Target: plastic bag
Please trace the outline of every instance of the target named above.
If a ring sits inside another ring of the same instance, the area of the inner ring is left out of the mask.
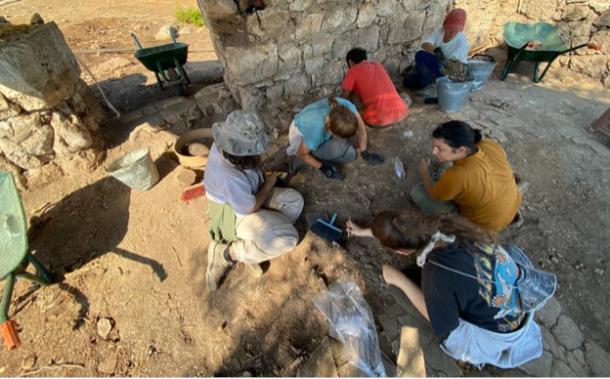
[[[314,298],[314,304],[323,314],[330,323],[330,335],[344,344],[345,357],[349,363],[355,366],[368,376],[373,377],[382,377],[386,376],[383,364],[373,317],[369,307],[356,284],[352,282],[338,281],[329,286],[328,291]]]
[[[406,175],[403,163],[402,162],[399,157],[395,157],[393,161],[394,163],[394,167],[396,176],[400,178],[404,178]]]

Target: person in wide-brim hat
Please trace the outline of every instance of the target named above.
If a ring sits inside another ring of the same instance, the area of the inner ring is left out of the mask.
[[[449,213],[425,215],[415,210],[400,211],[385,211],[377,214],[366,229],[348,220],[347,229],[348,235],[375,238],[388,248],[401,255],[416,255],[417,266],[409,267],[410,275],[388,265],[383,265],[383,276],[386,282],[399,288],[423,317],[429,321],[435,333],[443,338],[440,348],[455,359],[480,368],[487,363],[502,368],[514,368],[541,356],[543,352],[541,332],[533,316],[554,294],[558,282],[554,274],[535,269],[525,253],[515,245],[499,245],[494,242],[488,231],[473,224],[464,217]]]
[[[275,188],[277,174],[264,176],[259,168],[260,156],[267,150],[268,140],[262,120],[254,113],[237,110],[230,113],[225,121],[214,123],[212,127],[214,142],[211,146],[204,178],[207,200],[207,210],[210,218],[208,231],[212,241],[209,246],[206,274],[207,287],[211,290],[216,290],[222,279],[236,262],[242,262],[256,275],[262,275],[262,270],[259,264],[280,256],[292,250],[298,242],[298,233],[293,224],[301,213],[304,203],[302,195],[294,189],[286,188]]]

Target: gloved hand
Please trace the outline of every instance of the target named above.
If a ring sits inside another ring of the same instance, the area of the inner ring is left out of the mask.
[[[372,153],[370,153],[366,150],[361,152],[361,156],[368,164],[373,165],[380,165],[384,162],[384,158],[380,155]]]
[[[339,172],[335,166],[329,163],[322,163],[322,165],[319,169],[325,176],[331,179],[339,180],[343,180],[343,175]]]

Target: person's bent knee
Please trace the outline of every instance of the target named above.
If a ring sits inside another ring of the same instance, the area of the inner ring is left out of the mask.
[[[279,234],[270,240],[262,241],[258,241],[259,248],[271,259],[285,254],[293,250],[297,246],[299,238],[297,229],[292,225],[286,225],[283,233]]]
[[[304,207],[304,199],[301,193],[294,189],[290,188],[275,188],[269,201],[269,207],[280,212],[290,219],[291,223],[296,222]]]
[[[304,207],[304,199],[301,193],[294,189],[290,188],[286,188],[283,196],[285,207],[283,212],[290,220],[294,224],[298,218],[301,214]]]
[[[357,154],[356,150],[353,146],[349,145],[346,151],[342,160],[342,161],[346,162],[353,161],[357,158]]]

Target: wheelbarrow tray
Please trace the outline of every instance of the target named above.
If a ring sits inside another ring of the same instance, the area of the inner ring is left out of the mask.
[[[556,27],[550,24],[541,22],[532,24],[527,24],[512,22],[504,24],[504,31],[503,35],[505,43],[508,48],[508,54],[502,77],[504,81],[511,69],[520,61],[531,61],[535,62],[533,76],[532,80],[536,83],[542,80],[554,60],[561,55],[589,45],[583,44],[569,48],[557,30]],[[538,66],[540,62],[547,62],[545,67],[540,75],[538,75]],[[534,42],[533,47],[528,47],[529,42]]]
[[[515,54],[531,41],[537,42],[537,47],[533,49],[523,49],[519,57],[519,60],[533,61],[538,62],[548,62],[554,60],[557,56],[562,54],[569,49],[562,37],[557,30],[555,26],[542,22],[531,24],[527,24],[512,22],[508,22],[504,27],[503,39],[509,49],[508,53],[510,57]]]
[[[28,251],[27,228],[26,220],[19,194],[15,185],[14,180],[11,174],[7,172],[0,172],[0,280],[4,278],[10,273],[14,271],[26,258]]]
[[[173,59],[176,59],[180,65],[184,65],[186,63],[188,55],[188,45],[184,43],[179,42],[148,48],[137,49],[134,56],[148,69],[152,71],[158,72],[161,70],[165,70],[177,67]]]

